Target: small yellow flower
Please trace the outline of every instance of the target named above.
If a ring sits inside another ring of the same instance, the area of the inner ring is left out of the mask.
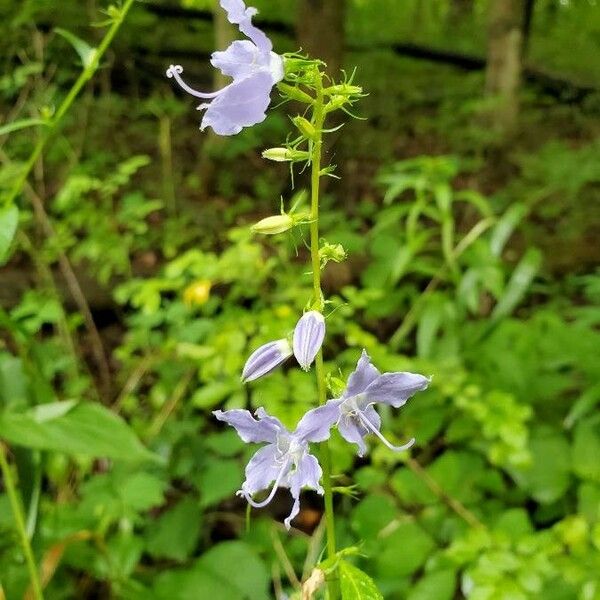
[[[210,291],[213,283],[209,280],[197,280],[188,286],[183,293],[183,299],[185,304],[189,306],[199,306],[205,304],[208,300],[210,296]]]

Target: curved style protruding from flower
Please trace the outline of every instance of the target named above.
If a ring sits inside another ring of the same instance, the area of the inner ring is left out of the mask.
[[[287,339],[280,339],[263,345],[253,352],[247,360],[244,366],[241,379],[243,383],[249,382],[269,373],[292,355],[292,349]]]
[[[349,377],[347,386],[341,398],[329,401],[326,406],[337,406],[339,411],[337,421],[338,430],[344,439],[358,446],[358,455],[362,456],[368,451],[363,437],[372,432],[390,449],[396,451],[406,450],[414,444],[414,439],[401,446],[393,446],[380,432],[381,420],[373,405],[377,403],[387,404],[396,408],[402,407],[412,395],[427,388],[430,379],[422,375],[405,372],[381,373],[372,364],[367,353],[364,349],[355,370]]]
[[[267,442],[267,445],[259,449],[248,462],[245,471],[246,478],[237,494],[245,497],[249,504],[256,508],[261,508],[270,503],[279,487],[289,488],[294,501],[290,514],[283,522],[288,530],[291,522],[300,511],[300,493],[303,487],[310,488],[322,495],[324,492],[320,482],[322,471],[316,457],[309,452],[308,442],[321,442],[329,438],[331,425],[336,419],[337,407],[324,405],[307,412],[292,433],[276,418],[267,414],[262,407],[255,411],[256,419],[248,410],[236,409],[223,412],[219,410],[212,412],[216,418],[234,427],[242,440],[247,443]],[[267,489],[272,486],[265,500],[258,502],[251,497],[258,492]]]
[[[252,17],[258,12],[254,7],[246,7],[242,0],[220,0],[221,7],[226,11],[229,22],[238,25],[240,31],[250,39],[234,41],[225,51],[214,52],[211,57],[211,64],[225,75],[232,77],[233,81],[219,91],[210,93],[198,92],[185,83],[181,76],[183,69],[180,65],[171,65],[165,74],[170,78],[174,78],[183,90],[196,97],[213,101],[198,105],[198,110],[206,109],[201,124],[201,131],[210,126],[219,135],[235,135],[245,128],[263,121],[266,116],[266,110],[270,102],[270,94],[273,86],[284,78],[283,58],[272,51],[272,43],[263,32],[252,24]]]
[[[299,320],[294,330],[293,339],[293,349],[294,355],[303,370],[307,371],[310,367],[322,345],[325,334],[325,321],[323,315],[319,312],[314,310],[305,313]]]

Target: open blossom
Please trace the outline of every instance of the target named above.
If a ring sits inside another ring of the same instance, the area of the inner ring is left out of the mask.
[[[249,382],[269,373],[286,360],[293,353],[304,371],[309,369],[323,343],[325,332],[325,322],[323,316],[318,311],[309,311],[300,318],[295,327],[293,335],[293,348],[285,338],[264,344],[252,353],[245,363],[242,374],[242,382]]]
[[[279,487],[289,488],[294,501],[291,512],[284,522],[288,529],[293,518],[298,514],[300,506],[300,493],[303,487],[310,488],[322,495],[323,489],[319,482],[323,473],[316,457],[309,452],[308,442],[320,442],[329,438],[331,424],[335,419],[336,407],[325,405],[308,411],[299,422],[295,430],[291,432],[276,418],[269,415],[261,407],[255,412],[256,418],[247,410],[236,409],[223,412],[219,410],[213,412],[216,418],[234,427],[243,442],[268,443],[256,452],[247,464],[245,472],[246,478],[237,494],[244,497],[253,507],[260,508],[270,503]],[[258,492],[267,489],[272,486],[268,496],[263,501],[257,502],[251,497]]]
[[[369,433],[375,434],[386,446],[395,451],[405,450],[414,444],[414,439],[401,446],[393,446],[380,432],[381,420],[373,405],[377,403],[387,404],[396,408],[402,407],[412,395],[427,388],[430,379],[422,375],[405,372],[381,373],[372,364],[367,353],[364,349],[355,370],[349,377],[347,386],[340,399],[329,401],[326,406],[337,407],[337,426],[340,433],[348,442],[357,444],[359,456],[363,456],[367,449],[364,438]]]
[[[233,81],[219,91],[207,93],[197,91],[185,83],[181,76],[183,69],[180,65],[171,65],[166,73],[168,77],[174,78],[183,89],[195,97],[212,100],[199,105],[198,110],[206,110],[201,123],[201,131],[210,126],[218,135],[233,135],[238,133],[245,127],[251,126],[263,121],[266,116],[266,110],[270,102],[270,94],[273,86],[284,78],[283,58],[272,51],[272,43],[264,33],[252,24],[252,17],[258,12],[254,7],[246,7],[242,0],[220,0],[221,7],[226,11],[229,22],[238,25],[239,30],[250,39],[234,41],[225,51],[213,52],[210,63],[225,75],[232,77]]]

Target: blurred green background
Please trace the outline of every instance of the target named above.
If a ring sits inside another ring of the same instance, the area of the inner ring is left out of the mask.
[[[334,435],[334,472],[343,491],[335,496],[340,546],[362,543],[358,565],[375,579],[386,599],[429,600],[595,600],[600,599],[600,11],[596,0],[257,0],[258,20],[280,53],[301,48],[327,61],[334,79],[344,67],[368,93],[344,127],[330,136],[327,154],[342,179],[327,181],[322,202],[322,236],[349,252],[346,262],[327,264],[323,284],[331,301],[324,361],[332,376],[346,379],[364,346],[382,371],[409,370],[434,375],[430,388],[398,411],[383,413],[383,431],[395,442],[418,439],[410,454],[397,455],[376,444],[364,460]],[[33,169],[19,200],[19,228],[13,240],[6,211],[0,213],[0,444],[19,486],[27,527],[48,599],[264,600],[294,593],[319,558],[323,543],[321,498],[309,492],[290,535],[280,525],[292,502],[283,490],[268,509],[253,511],[246,529],[245,503],[236,496],[251,449],[212,419],[211,409],[263,406],[290,426],[317,400],[313,376],[290,367],[243,388],[238,378],[246,358],[256,346],[290,332],[311,293],[305,230],[267,239],[251,234],[249,225],[299,200],[306,207],[306,173],[295,173],[291,191],[288,167],[260,160],[261,150],[284,143],[291,126],[274,90],[267,121],[228,139],[200,132],[196,104],[163,75],[170,63],[181,63],[192,86],[207,91],[220,84],[207,59],[238,36],[208,0],[137,1],[109,50]],[[80,72],[82,52],[100,41],[108,5],[100,0],[0,0],[0,192],[9,189],[41,134],[38,126],[11,131],[10,123],[52,115]],[[33,597],[5,485],[0,490],[0,600]]]

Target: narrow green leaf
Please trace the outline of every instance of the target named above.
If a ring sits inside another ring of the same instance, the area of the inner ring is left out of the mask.
[[[531,247],[525,254],[515,269],[508,283],[503,295],[494,308],[491,315],[493,322],[510,315],[526,294],[533,279],[537,273],[541,264],[542,256],[539,250]]]
[[[512,234],[514,230],[519,224],[527,213],[527,208],[524,204],[519,203],[511,205],[498,221],[492,232],[490,240],[490,247],[491,251],[494,256],[499,256],[504,248],[506,243]]]
[[[0,209],[0,266],[7,260],[9,254],[9,250],[16,232],[19,218],[19,211],[17,207],[13,205]]]
[[[42,125],[46,125],[48,123],[42,119],[30,118],[11,122],[4,125],[0,127],[0,136],[19,130],[31,127]]]
[[[78,454],[130,461],[158,460],[158,458],[145,448],[127,424],[118,416],[99,404],[83,403],[74,407],[68,403],[57,403],[65,405],[64,409],[55,405],[42,411],[40,406],[24,413],[15,413],[7,412],[0,414],[0,437],[15,445],[44,450],[60,451],[69,454]]]
[[[583,392],[579,398],[574,403],[566,418],[564,420],[564,424],[566,428],[571,428],[578,420],[592,411],[600,402],[600,383],[598,383]]]
[[[73,47],[75,49],[81,60],[83,67],[86,68],[90,65],[94,57],[97,48],[92,47],[86,42],[67,30],[60,28],[55,28],[55,32],[67,40]]]
[[[345,560],[340,560],[338,567],[340,580],[341,595],[343,600],[383,600],[383,596],[376,586],[372,578],[361,570]]]

